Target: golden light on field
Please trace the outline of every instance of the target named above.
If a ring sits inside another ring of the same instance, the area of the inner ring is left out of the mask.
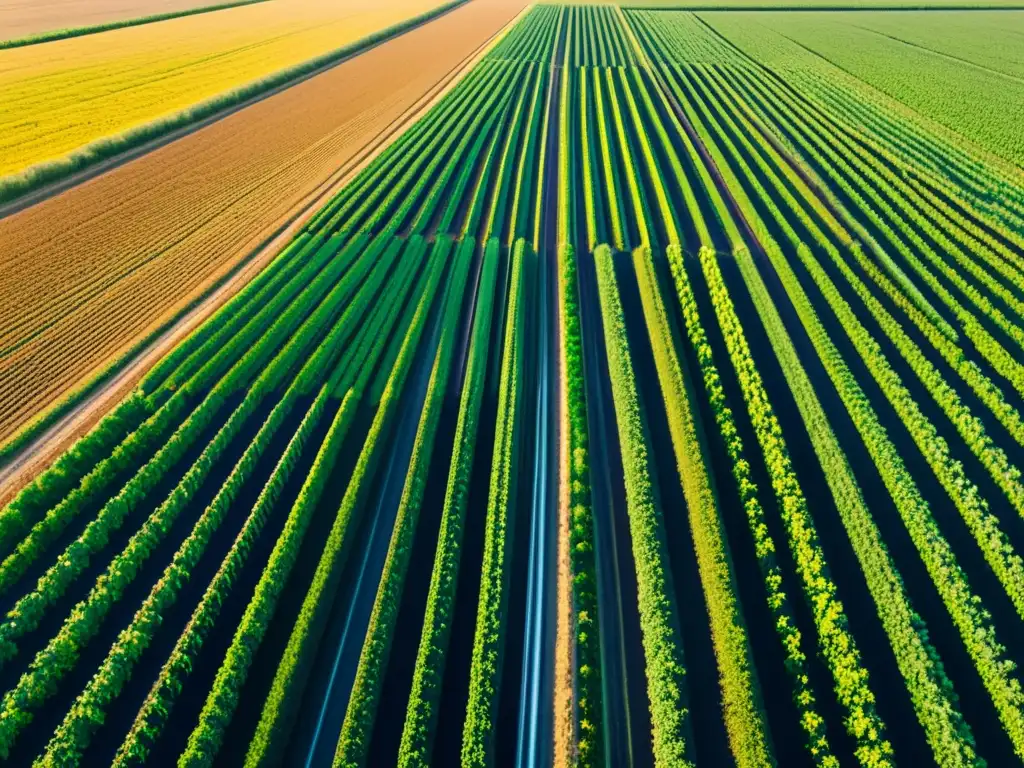
[[[291,0],[260,4],[0,52],[0,176],[15,174],[33,165],[62,157],[85,145],[188,108],[204,100],[344,46],[442,4],[440,0],[406,0],[335,2],[328,0]]]
[[[0,220],[0,440],[82,378],[104,366],[182,308],[274,232],[298,204],[441,81],[521,10],[525,0],[473,1],[282,92],[48,200]]]

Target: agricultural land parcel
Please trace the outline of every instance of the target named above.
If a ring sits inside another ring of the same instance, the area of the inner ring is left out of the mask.
[[[917,9],[968,8],[972,9],[1007,8],[1021,8],[1021,0],[590,0],[579,4],[621,6],[626,10],[633,9],[691,10],[698,9],[733,10],[747,9],[764,11],[775,9],[823,9]],[[558,0],[541,0],[540,4],[559,5]]]
[[[372,49],[328,71],[63,194],[0,221],[0,284],[5,287],[0,319],[0,436],[7,436],[36,411],[176,313],[277,229],[280,219],[362,149],[521,10],[522,0],[478,0]]]
[[[147,16],[187,11],[210,5],[212,0],[89,0],[85,3],[81,0],[5,0],[0,6],[0,40],[8,40],[55,30],[107,24]]]
[[[335,50],[441,5],[440,0],[397,0],[383,4],[366,0],[338,3],[327,0],[296,0],[286,3],[262,3],[0,52],[0,177],[17,174],[34,165],[58,159],[89,144],[188,109],[201,102]]]
[[[769,11],[775,9],[841,10],[896,9],[972,9],[1012,9],[1021,7],[1021,0],[623,0],[612,4],[620,5],[627,9],[681,9],[750,10]]]
[[[577,724],[554,763],[629,765],[759,768],[1019,765],[1024,757],[1024,482],[1018,466],[1024,439],[1024,192],[1018,168],[750,18],[744,52],[694,13],[548,6],[535,8],[418,122],[344,185],[249,286],[159,362],[100,425],[0,511],[0,598],[14,606],[0,621],[0,757],[15,765],[181,765],[457,765],[487,768],[516,752],[524,764],[550,764],[544,591],[552,437],[564,436],[557,474],[571,481],[571,558],[575,649],[567,642]],[[563,353],[550,374],[551,324]]]
[[[1020,129],[1024,114],[1024,11],[945,12],[927,11],[890,13],[708,13],[702,17],[728,40],[784,76],[821,65],[813,59],[823,59],[1010,162],[1024,166],[1024,137]]]

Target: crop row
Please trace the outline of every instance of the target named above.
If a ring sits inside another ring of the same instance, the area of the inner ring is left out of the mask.
[[[600,245],[594,254],[611,385],[622,456],[630,534],[637,577],[637,594],[651,714],[654,760],[658,766],[681,766],[691,764],[693,739],[684,677],[686,673],[676,604],[666,546],[662,511],[657,499],[637,389],[611,250]]]
[[[945,443],[937,438],[936,430],[924,417],[909,395],[886,364],[881,368],[870,362],[879,359],[877,355],[865,358],[883,389],[911,430],[912,436],[961,513],[1019,610],[1020,560],[999,529],[999,525],[987,509],[974,484],[968,481],[962,468],[949,457]],[[832,257],[834,263],[864,302],[883,330],[960,433],[967,445],[989,471],[1011,501],[1018,498],[1019,470],[1008,463],[1006,454],[992,443],[981,423],[958,397],[897,322],[880,304],[834,249],[819,234],[818,242]],[[1018,422],[1018,415],[978,368],[969,362],[939,334],[932,334],[929,339],[946,357],[958,363],[958,369],[983,400],[992,404],[996,413],[1005,414],[1004,421],[1012,426]],[[857,245],[849,247],[867,274],[874,277],[879,285],[886,286],[887,282]],[[898,292],[890,288],[889,295],[914,319],[915,313]],[[791,173],[793,183],[803,184]],[[923,330],[927,325],[919,320]]]
[[[587,405],[584,375],[583,344],[579,304],[578,265],[572,245],[564,244],[559,246],[558,259],[559,310],[563,360],[563,395],[567,411],[563,428],[568,430],[568,465],[560,470],[566,473],[569,489],[569,545],[572,573],[573,622],[576,646],[574,671],[578,688],[577,710],[580,733],[577,740],[578,759],[581,765],[601,764],[603,744],[602,678],[593,511],[591,503],[591,489]]]
[[[524,240],[518,240],[512,252],[510,282],[507,304],[493,456],[486,511],[483,561],[470,673],[469,697],[462,743],[462,765],[467,766],[485,766],[493,763],[499,692],[504,651],[513,537],[511,514],[516,502],[516,478],[520,457],[519,437],[522,421],[523,361],[529,290],[528,278],[533,274],[535,257]]]
[[[403,139],[373,162],[288,246],[275,263],[157,366],[126,402],[3,511],[9,558],[0,568],[9,592],[27,589],[23,580],[72,535],[77,537],[35,587],[24,591],[0,628],[9,664],[27,664],[28,675],[4,697],[4,754],[20,745],[36,707],[56,695],[58,707],[71,691],[61,679],[85,662],[84,648],[113,639],[99,670],[70,707],[40,761],[74,764],[87,760],[134,667],[152,655],[147,650],[197,565],[224,556],[211,581],[200,585],[198,600],[115,758],[119,766],[150,760],[196,663],[202,657],[242,569],[252,573],[251,549],[268,527],[281,532],[227,650],[180,765],[212,765],[245,689],[249,670],[290,578],[343,443],[366,438],[327,540],[317,550],[320,562],[295,625],[250,750],[250,761],[281,749],[299,701],[274,692],[301,690],[321,626],[389,434],[420,339],[442,296],[451,294],[422,432],[414,447],[409,486],[422,492],[448,376],[454,365],[464,286],[477,255],[471,233],[481,226],[498,234],[511,231],[510,211],[536,182],[537,173],[515,165],[526,157],[517,136],[537,138],[542,72],[538,67],[496,64],[478,68]],[[384,669],[418,506],[414,495],[403,503],[364,654],[338,758],[365,748]],[[36,659],[20,660],[21,637],[35,643],[44,613],[67,609],[98,570],[99,578]],[[127,629],[115,638],[108,614],[135,592],[153,586]],[[436,222],[465,234],[451,267],[452,240],[439,234],[430,257],[416,231],[433,232]],[[476,345],[478,391],[490,357],[485,331]],[[483,279],[494,284],[500,254],[494,242]],[[240,516],[239,499],[258,490],[264,488],[250,514]],[[350,434],[361,413],[372,414],[366,435]],[[225,553],[223,528],[237,525],[237,539]],[[401,195],[375,197],[388,177]],[[304,453],[308,476],[288,480]],[[319,447],[306,445],[309,435],[327,433]],[[297,403],[310,415],[299,423],[293,414]],[[152,572],[157,582],[128,587]]]
[[[783,230],[789,232],[793,247],[819,286],[831,285],[809,249],[805,248],[774,204],[777,199],[786,200],[795,220],[817,235],[817,244],[846,274],[852,285],[855,279],[824,232],[816,228],[784,184],[779,183],[761,156],[777,156],[769,140],[753,148],[747,136],[759,136],[747,123],[745,134],[729,119],[727,104],[737,116],[744,112],[744,102],[732,91],[717,90],[714,83],[726,81],[727,75],[711,70],[673,70],[662,65],[665,79],[674,87],[676,77],[688,87],[675,91],[729,186],[783,282],[867,445],[898,508],[996,704],[1009,734],[1016,739],[1019,689],[1011,663],[1006,661],[978,598],[972,595],[964,576],[891,443],[880,430],[876,416],[801,293],[795,277],[786,278],[788,265],[745,195],[744,186],[758,190],[760,205],[775,213]],[[854,344],[901,417],[920,425],[911,431],[926,456],[932,455],[938,477],[963,471],[958,464],[944,464],[945,443],[935,438],[934,431],[888,366],[877,344],[856,320],[839,294],[823,289]],[[1010,576],[1017,558],[1005,542],[999,544],[998,524],[960,479],[948,485],[955,501],[958,496],[975,511],[966,516],[980,543],[991,554],[996,572],[1005,574],[1004,582],[1013,596],[1015,577]],[[933,746],[940,761],[975,760],[972,741],[963,724],[954,719],[950,726],[962,735],[952,742],[934,735]],[[737,256],[746,284],[762,298],[753,302],[767,325],[782,328],[777,320],[772,321],[773,305],[749,256]],[[860,251],[835,221],[797,175],[789,171],[786,181],[804,193],[812,211],[843,235],[851,250]],[[756,160],[757,171],[746,165],[729,136],[745,146],[744,155]],[[899,325],[882,323],[888,335],[899,340]],[[770,195],[761,185],[761,179],[772,179],[775,186]],[[662,41],[649,34],[648,43],[655,52]],[[940,671],[937,683],[938,691],[949,685]],[[908,339],[902,346],[908,355],[917,350]],[[1011,483],[1016,473],[1010,468],[1003,476]],[[877,302],[876,318],[885,316]],[[870,308],[870,296],[860,292]],[[932,337],[949,343],[940,333]],[[738,176],[732,174],[731,164],[735,164]],[[784,338],[776,331],[773,341]],[[938,711],[929,705],[923,712]],[[728,151],[728,160],[719,147]]]
[[[961,513],[1014,602],[1019,606],[1020,562],[992,514],[988,512],[974,485],[967,480],[963,470],[949,456],[946,443],[940,439],[935,428],[924,416],[866,330],[851,335],[858,350],[893,406],[910,429],[911,435]],[[992,446],[979,422],[959,400],[897,322],[871,294],[830,242],[806,215],[797,213],[797,217],[863,301],[886,335],[908,361],[937,401],[944,404],[951,421],[959,425],[971,448],[986,465],[995,465],[1007,485],[1014,482],[1015,470],[1007,467],[1005,454]],[[808,251],[801,249],[799,239],[779,210],[768,201],[768,194],[757,179],[762,178],[773,182],[776,192],[795,213],[802,210],[769,166],[754,153],[742,135],[733,131],[748,148],[748,155],[758,161],[760,174],[747,177],[788,234],[789,240],[820,287],[830,285]],[[856,243],[849,248],[869,276],[874,274],[881,285],[884,281]],[[787,177],[790,183],[810,194],[800,178],[791,169]],[[838,307],[835,288],[823,287],[832,305]],[[763,151],[774,156],[776,167],[787,169],[781,158],[767,146]],[[719,132],[717,141],[736,152],[729,138]],[[948,343],[940,334],[931,338],[938,347]],[[843,323],[846,328],[859,328],[858,324]],[[1015,411],[1004,403],[1003,408],[1015,415]]]
[[[423,631],[418,650],[398,761],[401,766],[426,766],[430,763],[455,603],[472,468],[477,448],[478,429],[486,376],[499,256],[498,241],[490,240],[485,251],[462,392],[437,546],[423,623]]]
[[[719,322],[728,322],[722,331],[746,398],[749,412],[770,473],[775,475],[777,493],[792,551],[810,603],[813,608],[823,652],[834,674],[839,701],[851,711],[846,725],[859,740],[858,756],[864,764],[887,764],[891,753],[888,742],[884,741],[881,722],[874,710],[874,697],[867,686],[866,674],[859,660],[855,645],[835,596],[835,586],[828,577],[814,527],[781,438],[781,432],[742,336],[740,327],[726,302],[728,296],[719,289],[711,293],[719,312]],[[673,276],[681,299],[691,295],[681,251],[674,247],[668,251]],[[691,162],[700,171],[704,164],[691,143]],[[714,257],[710,249],[703,249],[702,264],[711,265]],[[652,163],[647,174],[652,178],[659,173]],[[707,187],[710,181],[705,168],[701,173]],[[665,207],[662,215],[671,215],[671,208]],[[656,194],[655,198],[667,199],[667,194]],[[699,212],[691,211],[694,220]],[[688,315],[684,301],[684,318]],[[644,155],[653,158],[653,151]]]
[[[723,690],[729,704],[727,721],[734,752],[746,764],[763,764],[766,739],[752,676],[745,635],[729,574],[729,556],[720,532],[716,535],[715,515],[707,516],[710,489],[700,482],[701,473],[687,461],[687,466],[680,466],[690,504],[694,534],[702,569],[702,582],[707,593],[707,606],[713,618],[713,638],[723,673]],[[640,138],[641,151],[653,190],[653,196],[665,218],[675,217],[669,194],[660,181],[655,149],[647,135],[652,133],[660,144],[659,150],[666,152],[677,181],[686,178],[663,125],[657,122],[658,116],[646,87],[630,73],[619,71],[626,104],[624,111],[631,121],[630,126]],[[672,424],[677,441],[683,439],[682,425],[688,420],[677,410],[686,400],[680,400],[678,392],[670,391],[664,396]],[[821,717],[807,717],[806,724],[811,733],[814,753],[827,761],[828,751],[824,743]],[[662,363],[659,375],[664,374],[672,382],[670,361],[674,356],[669,352],[663,335],[652,334],[652,343],[656,350],[656,360]],[[632,167],[621,169],[634,193],[633,200],[639,199],[641,184]],[[648,275],[640,282],[646,286],[641,295],[649,310],[654,313],[653,288]],[[672,222],[664,227],[671,237],[677,237],[676,223]],[[803,701],[812,712],[812,702],[805,695]],[[643,105],[644,115],[650,122],[643,122],[639,105]],[[794,638],[795,628],[791,627],[786,637]],[[799,649],[795,648],[794,657],[798,658]],[[806,694],[806,682],[800,684]],[[684,450],[683,457],[692,453]],[[638,256],[640,265],[644,257]]]
[[[1007,727],[1015,731],[1020,687],[988,620],[929,511],[895,446],[888,439],[867,399],[836,350],[780,250],[773,244],[749,201],[743,205],[748,219],[755,223],[767,253],[805,325],[818,353],[845,403],[921,555],[999,709],[1008,720]],[[800,210],[771,169],[763,164],[756,175],[737,156],[729,138],[719,135],[716,141],[724,148],[729,148],[751,187],[758,188],[762,200],[791,234],[794,249],[821,290],[858,351],[925,454],[931,458],[937,477],[950,477],[950,488],[963,488],[965,480],[952,480],[960,470],[947,458],[942,458],[946,449],[886,361],[875,341],[859,322],[806,246],[799,242],[780,211],[774,205],[758,179],[773,180],[778,196],[789,201],[791,209]],[[993,569],[1009,578],[1016,560],[1002,534],[995,518],[981,509],[964,509],[965,520],[984,548],[997,545],[989,549]],[[819,242],[821,249],[832,252],[834,262],[845,267],[839,255],[823,237]],[[730,185],[740,199],[747,200],[737,179]],[[1006,581],[1012,598],[1016,593],[1015,581]],[[740,261],[741,268],[748,269],[752,262],[747,258]]]

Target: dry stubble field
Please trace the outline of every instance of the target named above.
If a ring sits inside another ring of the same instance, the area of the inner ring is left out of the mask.
[[[298,204],[517,14],[524,6],[523,0],[476,0],[302,83],[64,193],[0,221],[0,393],[0,440],[11,435],[30,417],[179,311],[273,232]]]
[[[104,24],[151,15],[180,12],[213,4],[210,0],[90,0],[84,3],[79,0],[6,0],[0,3],[0,40],[18,38],[58,29],[63,29]]]

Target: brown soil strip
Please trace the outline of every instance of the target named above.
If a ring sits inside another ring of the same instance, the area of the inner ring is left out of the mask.
[[[557,237],[553,232],[548,243],[555,294],[555,338],[558,362],[556,373],[558,384],[558,509],[556,555],[556,608],[555,667],[553,683],[553,765],[557,768],[569,768],[576,764],[577,725],[576,657],[576,634],[571,555],[570,551],[571,497],[570,477],[571,467],[567,366],[563,321],[565,307],[560,270],[557,263]],[[547,98],[548,122],[554,133],[544,136],[549,143],[551,156],[546,160],[557,168],[560,113],[558,108],[561,85],[561,67],[564,39],[556,46],[550,71],[549,92]],[[545,184],[545,192],[551,204],[558,206],[558,196],[562,193],[556,173],[556,184]],[[547,212],[551,222],[557,219],[557,209]]]
[[[521,12],[503,26],[359,150],[350,160],[292,205],[288,213],[276,226],[276,230],[260,241],[247,243],[248,257],[237,263],[203,301],[184,314],[109,381],[29,444],[0,471],[0,504],[6,503],[23,486],[91,428],[128,393],[157,361],[226,302],[276,256],[280,251],[313,215],[377,156],[395,141],[405,129],[421,117],[460,81],[518,20],[524,11],[522,2],[500,4],[502,8],[518,8]]]
[[[0,5],[0,39],[18,38],[54,30],[97,25],[160,14],[180,12],[218,3],[220,0],[4,0]]]

